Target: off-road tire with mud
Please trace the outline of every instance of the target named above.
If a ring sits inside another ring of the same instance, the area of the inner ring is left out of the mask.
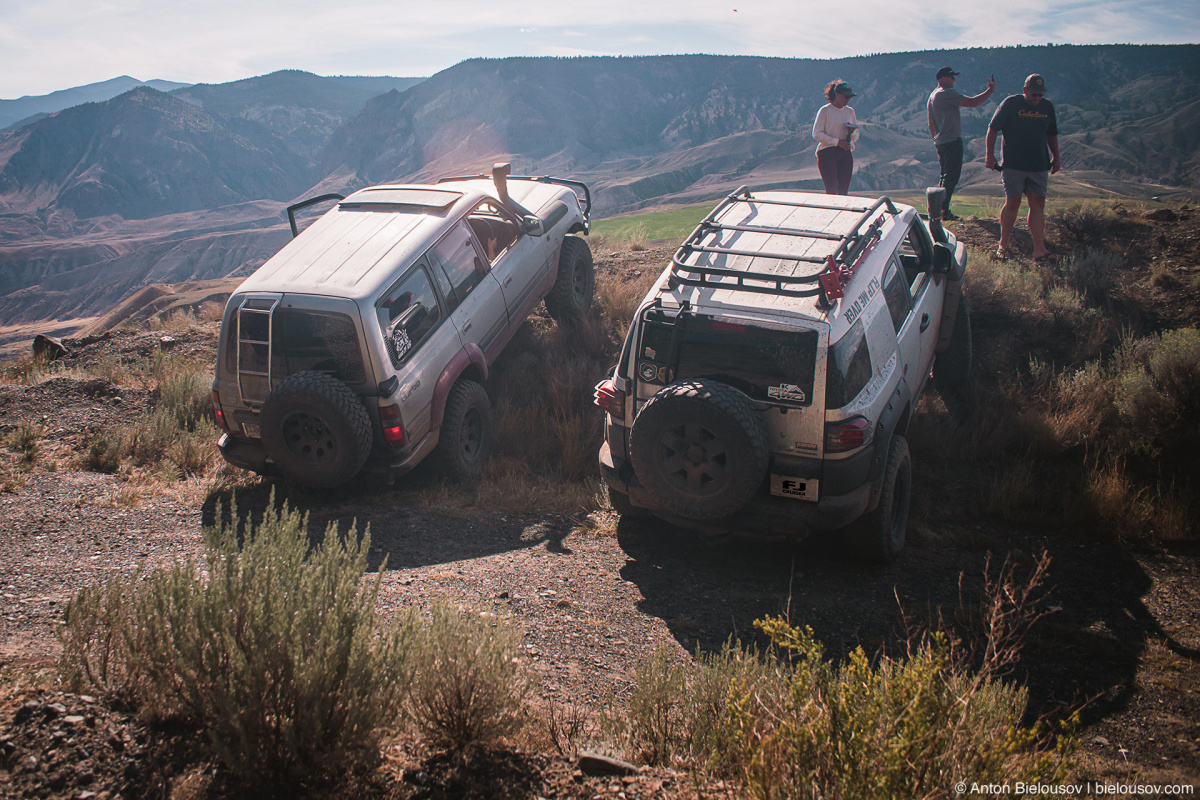
[[[591,307],[595,282],[593,258],[587,242],[577,236],[566,236],[563,241],[560,253],[556,282],[545,298],[545,305],[551,316],[560,323],[581,319]]]
[[[972,365],[972,336],[969,309],[965,296],[959,294],[954,328],[951,333],[949,345],[946,350],[937,354],[932,370],[932,382],[950,413],[958,423],[965,422],[971,411],[971,403],[967,388],[969,384]]]
[[[630,458],[637,478],[664,511],[695,519],[715,519],[735,513],[756,493],[766,474],[769,455],[765,425],[745,396],[721,382],[701,379],[676,382],[663,388],[648,401],[636,417],[630,437]]]
[[[887,564],[894,560],[902,550],[905,542],[911,495],[912,468],[908,444],[902,436],[896,435],[891,440],[878,504],[876,508],[845,529],[844,543],[848,552],[858,558]]]
[[[435,456],[438,466],[444,474],[456,480],[467,480],[477,475],[484,465],[490,451],[492,422],[490,401],[482,385],[475,381],[463,379],[454,384],[447,398]]]
[[[260,422],[264,447],[283,474],[297,483],[316,488],[333,488],[347,483],[360,471],[370,452],[373,436],[370,418],[359,397],[343,382],[325,373],[304,371],[292,374],[279,383],[263,403]]]

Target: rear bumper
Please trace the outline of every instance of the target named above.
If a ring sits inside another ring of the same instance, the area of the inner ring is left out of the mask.
[[[224,434],[219,438],[218,447],[223,458],[229,463],[234,466],[261,474],[268,475],[279,475],[278,470],[267,454],[260,441],[234,437],[229,434]]]
[[[713,520],[698,520],[683,518],[658,510],[657,505],[640,484],[628,463],[615,460],[607,441],[600,447],[599,458],[601,473],[609,487],[626,495],[633,506],[644,509],[673,525],[716,533],[746,533],[788,538],[801,539],[816,531],[832,530],[846,526],[860,518],[870,507],[872,484],[867,481],[841,494],[822,496],[816,503],[771,495],[767,486],[736,514]]]
[[[265,450],[260,440],[235,437],[224,433],[219,439],[218,447],[223,458],[231,465],[263,475],[276,476],[282,474]],[[371,454],[363,468],[363,472],[375,475],[399,476],[411,470],[429,453],[436,442],[436,437],[427,437],[418,447],[409,453],[390,456],[379,447]]]

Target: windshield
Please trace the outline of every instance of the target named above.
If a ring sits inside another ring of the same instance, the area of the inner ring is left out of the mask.
[[[776,330],[715,320],[710,317],[681,314],[674,318],[655,308],[646,313],[640,345],[636,353],[638,378],[646,383],[661,384],[684,379],[708,377],[738,388],[753,399],[796,406],[811,406],[819,335],[816,330]]]

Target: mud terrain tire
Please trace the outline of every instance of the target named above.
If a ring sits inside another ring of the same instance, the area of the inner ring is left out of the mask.
[[[345,484],[358,474],[370,453],[373,439],[371,421],[359,397],[343,382],[325,373],[306,371],[287,376],[268,396],[263,404],[260,420],[264,448],[285,476],[301,484],[316,488],[332,488]]]
[[[474,381],[463,379],[454,384],[448,395],[435,456],[438,466],[443,473],[456,480],[465,480],[476,476],[484,465],[490,451],[492,424],[490,401],[482,385]]]
[[[548,312],[555,320],[561,323],[580,320],[591,307],[595,281],[593,259],[588,243],[577,236],[565,236],[560,253],[556,282],[545,298],[545,304]]]
[[[845,543],[849,554],[861,559],[888,564],[896,558],[904,546],[911,499],[912,466],[907,440],[900,436],[893,436],[890,444],[879,502],[876,508],[845,529]]]
[[[694,519],[715,519],[737,512],[758,490],[767,469],[769,453],[764,423],[744,395],[721,383],[704,379],[675,382],[656,393],[637,414],[631,434],[630,455],[637,478],[663,510],[682,517]]]
[[[937,354],[932,371],[932,381],[948,410],[958,423],[965,422],[971,411],[969,384],[972,365],[972,335],[969,311],[965,296],[959,295],[954,329],[951,334],[950,343],[945,351]]]

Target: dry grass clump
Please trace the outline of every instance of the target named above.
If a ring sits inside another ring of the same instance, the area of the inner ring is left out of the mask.
[[[418,731],[429,746],[462,753],[489,748],[522,729],[528,680],[518,658],[520,633],[502,621],[436,604],[428,620],[406,611],[387,622],[376,616],[375,605],[383,573],[364,581],[370,535],[352,530],[344,537],[332,524],[315,545],[308,535],[306,517],[285,507],[274,511],[273,499],[259,524],[242,521],[206,529],[204,564],[189,561],[82,589],[69,604],[58,632],[63,646],[60,674],[72,690],[85,690],[156,717],[178,719],[202,734],[211,750],[245,785],[277,792],[328,783],[378,759],[380,738],[387,732]]]
[[[1045,723],[1022,724],[1028,694],[1002,679],[1017,658],[1028,627],[1041,616],[1038,604],[1049,560],[1043,557],[1023,582],[1008,563],[996,578],[986,577],[982,601],[964,612],[964,622],[979,631],[975,647],[943,632],[914,633],[904,655],[869,658],[860,647],[840,663],[830,662],[809,628],[792,626],[780,618],[755,622],[773,644],[768,654],[730,642],[719,652],[680,663],[661,649],[638,667],[628,715],[607,718],[605,726],[623,740],[632,757],[647,763],[689,766],[736,780],[755,798],[944,798],[965,775],[980,783],[1015,781],[1054,783],[1067,775],[1077,739],[1068,733],[1054,738]]]
[[[408,668],[414,677],[407,692],[408,713],[432,746],[462,753],[493,744],[520,732],[527,720],[523,703],[531,685],[520,661],[521,635],[516,628],[487,614],[464,612],[443,602],[434,604],[429,620],[409,648]]]
[[[954,796],[954,785],[968,775],[978,783],[1027,782],[1053,783],[1067,775],[1077,740],[1068,733],[1054,738],[1045,724],[1023,725],[1027,693],[1005,682],[1002,676],[1016,661],[1027,627],[1041,615],[1036,606],[1048,562],[1045,556],[1026,580],[1019,580],[1009,564],[985,583],[983,601],[964,614],[966,623],[974,620],[981,635],[974,649],[945,632],[914,634],[904,655],[869,658],[860,647],[841,663],[831,663],[811,631],[772,617],[755,623],[773,643],[770,654],[730,643],[718,653],[698,656],[694,662],[680,662],[661,649],[638,667],[627,717],[609,717],[607,727],[624,741],[632,757],[643,762],[699,768],[737,781],[755,798],[889,797],[928,798]]]

